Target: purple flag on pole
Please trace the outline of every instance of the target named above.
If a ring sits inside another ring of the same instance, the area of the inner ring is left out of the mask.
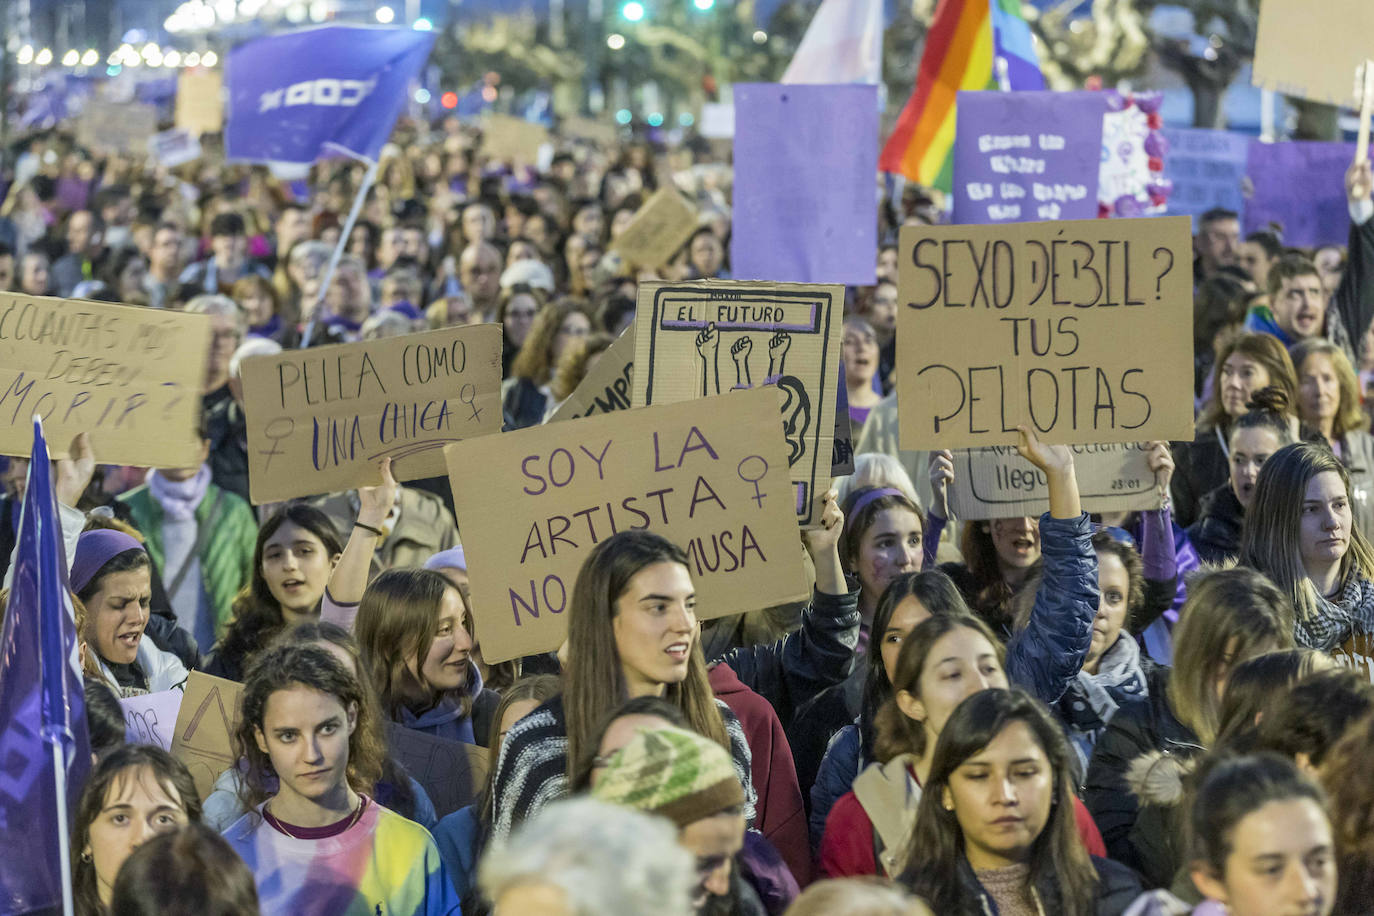
[[[1344,174],[1354,157],[1355,144],[1335,142],[1292,142],[1266,143],[1251,139],[1249,149],[1247,173],[1254,187],[1254,195],[1247,201],[1243,216],[1243,233],[1268,229],[1271,222],[1282,226],[1282,240],[1285,245],[1314,247],[1330,244],[1346,244],[1350,223],[1344,189]]]
[[[61,854],[68,840],[70,822],[63,823],[58,811],[74,812],[90,765],[90,751],[73,608],[69,596],[66,558],[46,444],[39,421],[35,419],[33,451],[18,533],[12,585],[0,640],[0,850],[0,911],[17,914],[44,907],[60,907],[67,879],[62,875]],[[53,746],[61,747],[66,771],[64,806],[59,807]]]
[[[229,161],[312,163],[327,151],[327,145],[375,160],[406,103],[407,88],[429,57],[435,34],[410,29],[357,26],[327,26],[253,40],[231,50],[226,61],[227,114],[226,149]]]
[[[734,194],[730,252],[732,276],[736,279],[851,284],[875,283],[877,240],[877,162],[878,116],[876,85],[846,85],[735,84]]]

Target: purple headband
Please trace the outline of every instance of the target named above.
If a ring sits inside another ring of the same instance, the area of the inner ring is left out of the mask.
[[[424,569],[435,570],[446,568],[460,569],[466,572],[467,566],[463,547],[459,546],[436,553],[424,563]]]
[[[72,591],[79,594],[109,561],[119,554],[132,550],[144,550],[143,546],[134,538],[124,532],[111,529],[94,529],[80,534],[69,576],[69,583]]]
[[[878,499],[888,496],[898,496],[909,502],[911,497],[899,489],[892,487],[875,488],[862,495],[855,503],[849,513],[850,518],[855,518],[867,506]]]

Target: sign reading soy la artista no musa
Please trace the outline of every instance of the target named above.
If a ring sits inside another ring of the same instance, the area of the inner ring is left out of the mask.
[[[566,635],[575,583],[583,562],[596,545],[617,532],[647,528],[683,547],[696,591],[696,615],[703,620],[804,598],[807,589],[783,433],[778,417],[781,394],[776,388],[762,388],[674,404],[624,410],[459,442],[444,449],[467,557],[473,614],[485,658],[494,662],[558,648]]]
[[[33,445],[31,417],[41,415],[54,457],[64,456],[73,436],[86,431],[99,462],[148,467],[183,468],[199,464],[201,443],[196,430],[210,337],[210,319],[203,315],[114,304],[0,293],[0,455],[29,456]]]
[[[257,504],[377,484],[380,459],[391,457],[393,474],[399,481],[438,476],[446,472],[441,449],[453,441],[500,431],[501,328],[487,324],[300,350],[244,360],[242,375],[247,426],[251,498]]]
[[[1189,439],[1193,436],[1191,237],[1187,217],[1111,219],[976,226],[904,227],[900,234],[899,279],[898,390],[902,446],[913,450],[1015,444],[1018,423],[1033,428],[1044,441],[1069,444]]]

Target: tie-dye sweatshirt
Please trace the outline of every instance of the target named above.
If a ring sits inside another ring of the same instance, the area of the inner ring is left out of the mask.
[[[242,816],[224,832],[225,838],[254,873],[262,916],[458,916],[460,904],[431,835],[421,826],[377,804],[368,803],[357,823],[342,833],[323,839],[306,840],[289,837],[267,824],[261,816],[261,807]]]

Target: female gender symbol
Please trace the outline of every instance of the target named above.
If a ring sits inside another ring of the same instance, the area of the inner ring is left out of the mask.
[[[759,483],[764,477],[768,470],[768,462],[759,455],[752,455],[742,459],[737,468],[737,473],[745,482],[752,483],[754,487],[756,504],[761,508],[763,500],[766,494],[761,494]],[[745,465],[752,461],[757,461],[762,466],[756,476],[746,476]]]
[[[475,403],[476,393],[476,387],[471,383],[465,383],[460,390],[459,397],[461,402],[469,406],[472,410],[472,414],[469,420],[480,420],[480,415],[481,409]]]

